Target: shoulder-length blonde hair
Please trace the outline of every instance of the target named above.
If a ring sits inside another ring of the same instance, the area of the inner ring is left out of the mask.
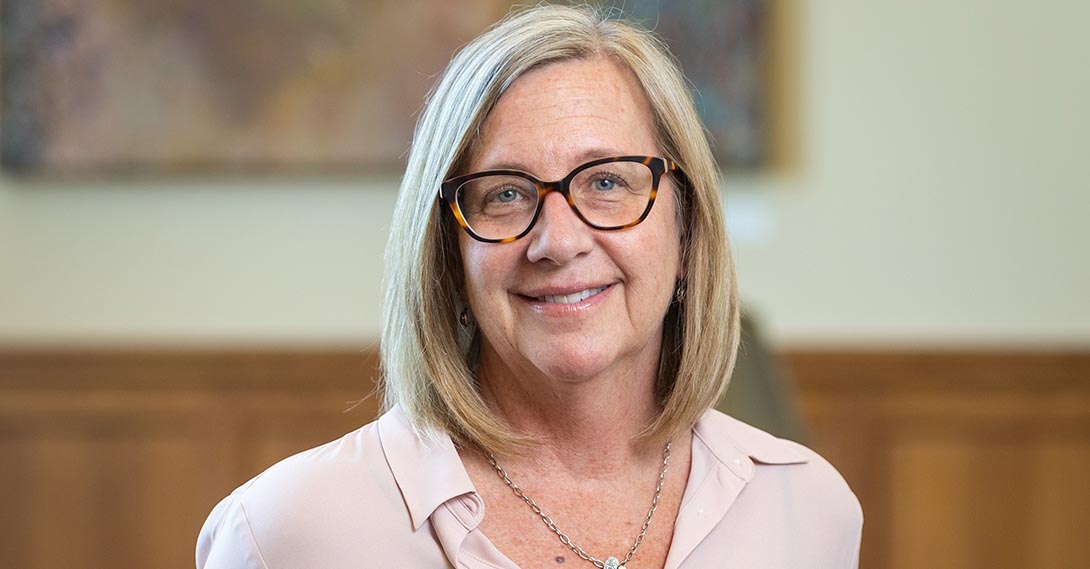
[[[487,115],[510,85],[527,71],[555,61],[608,56],[626,65],[642,85],[651,107],[658,147],[685,172],[677,181],[686,284],[684,298],[672,304],[665,318],[657,388],[661,411],[639,436],[657,444],[692,426],[726,388],[735,360],[739,336],[739,313],[733,266],[719,201],[717,168],[683,76],[663,44],[650,33],[588,8],[544,5],[513,13],[467,45],[455,56],[431,92],[417,126],[395,209],[386,255],[385,300],[381,352],[386,408],[399,407],[423,436],[444,431],[460,442],[499,453],[524,451],[533,443],[514,432],[489,411],[479,392],[473,369],[478,338],[465,339],[458,321],[464,297],[462,271],[455,220],[436,198],[441,181],[460,170]]]

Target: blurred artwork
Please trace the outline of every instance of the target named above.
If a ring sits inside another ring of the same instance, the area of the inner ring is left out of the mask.
[[[684,73],[694,90],[696,106],[708,130],[717,160],[723,167],[750,168],[762,165],[767,156],[762,83],[765,21],[764,0],[625,0],[614,2],[627,16],[659,34],[680,63]]]
[[[2,96],[0,100],[0,139],[3,165],[9,170],[37,173],[199,172],[316,170],[353,172],[402,167],[425,94],[456,50],[510,10],[510,0],[372,0],[316,0],[300,2],[277,0],[187,0],[4,0],[2,4]],[[730,130],[757,117],[757,92],[741,88],[756,81],[755,24],[760,1],[664,2],[627,2],[626,10],[639,19],[655,21],[655,10],[662,11],[657,28],[680,57],[696,87],[723,164],[754,164],[761,158],[759,135]],[[740,93],[753,98],[740,102]]]

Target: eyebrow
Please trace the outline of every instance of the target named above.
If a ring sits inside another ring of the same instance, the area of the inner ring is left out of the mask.
[[[587,162],[603,158],[632,155],[631,151],[627,153],[611,148],[592,148],[583,152],[576,156],[577,163],[572,166],[572,169]],[[524,164],[519,162],[502,162],[481,168],[481,171],[496,170],[515,170],[533,174],[530,168]]]

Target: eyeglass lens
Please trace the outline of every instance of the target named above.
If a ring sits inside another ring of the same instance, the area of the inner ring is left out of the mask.
[[[645,212],[653,190],[654,178],[652,170],[644,163],[619,161],[600,164],[580,170],[570,182],[569,191],[576,210],[591,225],[599,229],[619,228],[637,221]],[[538,207],[539,190],[530,178],[514,175],[489,175],[467,181],[457,189],[457,205],[466,223],[474,233],[485,239],[505,239],[522,234],[533,221]]]

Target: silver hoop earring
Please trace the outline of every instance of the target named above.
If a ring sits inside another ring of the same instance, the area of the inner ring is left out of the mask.
[[[468,328],[472,321],[472,315],[468,305],[464,307],[459,316],[459,321],[463,327]]]

